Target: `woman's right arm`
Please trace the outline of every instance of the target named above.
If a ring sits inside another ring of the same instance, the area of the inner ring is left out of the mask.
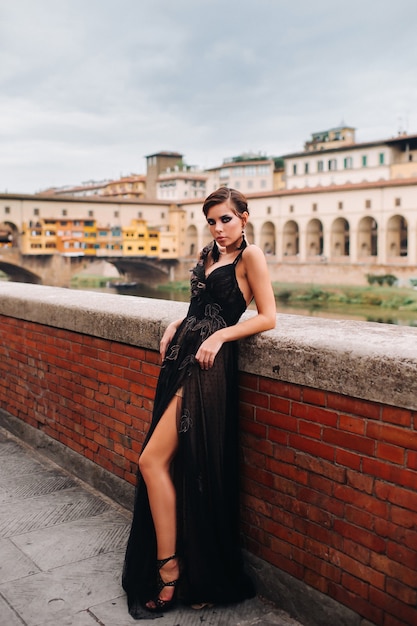
[[[184,319],[182,317],[181,319],[171,322],[167,327],[160,342],[160,353],[162,360],[165,358],[166,351],[175,334],[176,331]]]

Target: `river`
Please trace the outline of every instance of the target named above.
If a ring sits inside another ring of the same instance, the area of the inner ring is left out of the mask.
[[[316,306],[306,307],[305,305],[295,306],[293,304],[287,305],[277,299],[277,312],[282,313],[333,319],[355,320],[391,324],[405,326],[417,327],[417,312],[402,311],[375,306],[364,306],[345,304],[334,304],[330,306]],[[118,293],[122,296],[126,295],[189,302],[189,290],[153,288],[145,285],[137,285],[130,287],[102,287],[98,288],[86,287],[82,290]],[[253,304],[248,308],[256,308]]]

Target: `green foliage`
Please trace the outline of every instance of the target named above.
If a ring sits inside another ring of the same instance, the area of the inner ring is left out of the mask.
[[[367,274],[366,276],[369,285],[377,284],[381,286],[385,285],[392,286],[398,281],[397,277],[391,274],[381,275]]]

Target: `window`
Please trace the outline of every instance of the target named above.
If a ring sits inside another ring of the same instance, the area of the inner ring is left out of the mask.
[[[271,206],[268,206],[267,209],[267,214],[271,214],[272,208],[271,210]]]
[[[295,164],[293,164],[293,175],[296,175],[297,173],[297,165]]]
[[[265,188],[267,187],[267,181],[264,179],[263,178],[260,182],[260,187],[264,189]]]
[[[62,209],[62,216],[67,216],[67,211],[66,209]]]
[[[362,155],[362,166],[365,167],[367,166],[367,157],[366,155]]]
[[[401,206],[401,198],[395,198],[395,206],[397,207]]]
[[[290,213],[294,212],[294,205],[290,205],[289,208],[289,212],[292,212]]]
[[[39,208],[34,208],[34,211],[33,212],[35,216],[39,216],[40,214]]]
[[[328,167],[329,171],[335,171],[337,168],[337,163],[336,159],[330,159],[328,162]]]
[[[165,214],[163,211],[161,214],[161,219],[165,219]]]
[[[114,217],[117,218],[119,217],[119,211],[114,211]]]
[[[338,209],[341,210],[343,209],[343,202],[338,202]]]
[[[384,164],[385,160],[385,154],[383,153],[379,153],[379,164],[382,165]]]
[[[93,210],[89,210],[88,212],[88,216],[91,217],[95,216],[94,215],[94,211]]]
[[[8,206],[6,206],[4,210],[5,215],[6,214],[10,214],[10,207]]]
[[[344,169],[351,169],[353,166],[353,161],[352,157],[347,157],[345,158],[344,159]]]
[[[317,163],[317,171],[319,172],[323,172],[324,170],[324,162],[321,160],[320,159]]]
[[[252,188],[253,186],[253,182],[252,180],[248,180],[247,185],[248,188]]]
[[[371,207],[371,201],[372,200],[368,199],[366,200],[365,201],[365,208],[370,209]]]
[[[140,210],[138,213],[138,218],[141,219],[142,217],[142,213]]]
[[[312,208],[312,209],[314,212],[317,211],[317,203],[313,203]]]
[[[309,173],[309,163],[305,163],[304,166],[304,173],[307,174]]]

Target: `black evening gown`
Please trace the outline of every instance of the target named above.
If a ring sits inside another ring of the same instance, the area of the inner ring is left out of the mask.
[[[242,250],[231,264],[217,267],[205,278],[205,262],[212,243],[202,251],[199,261],[191,273],[191,299],[187,315],[178,328],[171,342],[161,369],[156,391],[152,421],[144,446],[151,436],[156,425],[176,392],[182,389],[182,404],[178,419],[179,447],[171,469],[177,496],[177,552],[181,566],[181,577],[178,590],[180,600],[187,604],[208,602],[224,604],[241,601],[254,595],[253,583],[244,571],[239,538],[239,479],[237,347],[236,342],[225,342],[220,350],[211,369],[203,371],[194,359],[199,346],[210,334],[221,328],[236,324],[246,308],[246,303],[237,283],[235,268],[241,257]],[[156,595],[156,540],[145,483],[138,472],[133,519],[126,552],[122,581],[123,587],[127,594],[129,611],[133,618],[143,617],[142,605]]]

